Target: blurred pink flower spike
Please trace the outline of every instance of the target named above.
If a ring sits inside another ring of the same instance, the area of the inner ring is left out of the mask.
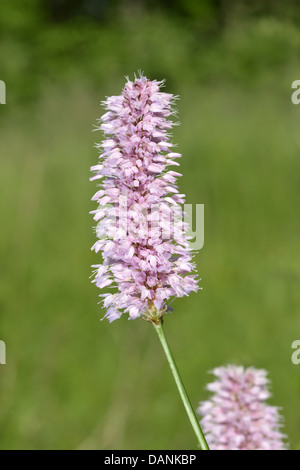
[[[198,412],[202,417],[201,424],[211,450],[286,450],[286,445],[284,441],[285,437],[281,431],[282,423],[278,408],[265,403],[271,395],[268,388],[269,382],[266,371],[229,365],[230,366],[217,368],[213,370],[216,380],[208,385],[207,389],[212,392],[211,398],[201,403]]]

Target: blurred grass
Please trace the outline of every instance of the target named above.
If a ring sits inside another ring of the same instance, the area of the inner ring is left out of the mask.
[[[269,19],[251,25],[246,33],[236,29],[226,32],[222,42],[195,50],[187,36],[176,38],[176,25],[158,17],[156,26],[148,19],[134,32],[128,25],[128,43],[122,43],[122,35],[112,29],[107,37],[112,41],[96,67],[89,62],[76,65],[73,59],[69,82],[50,74],[40,87],[40,97],[33,107],[1,106],[0,172],[2,229],[0,233],[0,323],[1,339],[7,343],[7,366],[1,368],[0,407],[0,449],[194,449],[195,441],[155,334],[144,321],[129,322],[124,318],[112,325],[97,321],[103,314],[97,306],[98,292],[89,282],[90,266],[98,257],[89,250],[94,241],[92,218],[88,213],[95,206],[89,202],[96,188],[89,181],[89,168],[97,159],[94,141],[101,141],[101,134],[92,134],[91,129],[101,113],[98,104],[106,95],[119,93],[124,81],[122,77],[141,68],[152,78],[167,78],[167,90],[181,96],[178,106],[181,126],[175,129],[174,140],[183,154],[180,187],[187,195],[187,203],[205,203],[205,246],[196,257],[204,291],[173,303],[176,312],[166,319],[167,334],[194,405],[207,396],[204,387],[210,377],[205,373],[217,365],[232,363],[262,367],[270,371],[274,394],[273,403],[282,407],[291,448],[300,447],[299,369],[291,363],[291,345],[300,332],[299,202],[300,164],[299,109],[290,103],[290,87],[298,72],[296,57],[299,51],[299,31]],[[277,55],[270,54],[276,36],[278,42]],[[88,75],[99,77],[99,86]],[[250,47],[254,36],[258,40]],[[151,32],[160,31],[161,37]]]

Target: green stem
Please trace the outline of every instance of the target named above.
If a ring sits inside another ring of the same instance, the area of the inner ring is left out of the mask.
[[[177,367],[169,346],[165,336],[161,319],[158,324],[153,323],[155,330],[156,330],[162,345],[175,380],[178,390],[183,402],[185,408],[193,429],[200,445],[201,450],[209,450],[207,442],[201,428],[190,401],[184,386]]]

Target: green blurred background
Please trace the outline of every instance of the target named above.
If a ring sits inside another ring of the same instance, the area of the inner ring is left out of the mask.
[[[195,256],[204,291],[173,303],[175,311],[166,321],[166,331],[194,406],[209,394],[203,389],[211,377],[206,372],[217,366],[230,363],[266,368],[270,373],[274,396],[270,402],[282,407],[291,448],[300,448],[300,367],[291,363],[291,343],[300,337],[300,251],[299,247],[300,161],[300,108],[291,104],[291,83],[300,78],[300,8],[297,1],[247,0],[130,0],[0,0],[0,78],[7,84],[7,104],[0,107],[0,218],[0,337],[7,345],[7,366],[0,366],[0,449],[195,449],[196,443],[155,334],[147,322],[123,319],[111,325],[98,320],[104,315],[97,304],[99,291],[89,282],[90,265],[100,260],[89,248],[94,243],[93,222],[88,212],[96,207],[89,201],[97,187],[89,181],[89,167],[97,162],[97,151],[92,147],[102,136],[91,132],[97,119],[103,112],[99,105],[106,95],[119,94],[126,79],[140,69],[151,79],[166,79],[166,91],[180,95],[178,104],[181,126],[174,129],[174,140],[183,154],[180,187],[190,203],[205,203],[205,247]]]

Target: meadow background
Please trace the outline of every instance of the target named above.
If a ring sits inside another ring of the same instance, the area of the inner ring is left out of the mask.
[[[292,342],[300,337],[300,249],[299,245],[300,223],[300,108],[291,104],[291,83],[300,78],[300,8],[296,1],[185,0],[163,1],[29,0],[0,0],[0,78],[7,84],[7,104],[0,106],[0,337],[7,345],[7,366],[0,366],[0,449],[195,449],[196,442],[175,388],[158,340],[150,325],[143,321],[128,322],[125,317],[112,325],[98,320],[105,314],[97,304],[99,291],[89,282],[90,265],[100,260],[89,250],[94,242],[91,198],[97,186],[89,181],[89,167],[98,160],[94,143],[101,140],[101,133],[91,133],[96,120],[103,112],[99,104],[106,96],[120,93],[126,79],[140,69],[151,79],[166,79],[166,91],[180,95],[178,106],[181,126],[174,129],[174,141],[183,155],[180,187],[190,203],[205,203],[205,247],[195,256],[204,291],[174,302],[175,313],[167,317],[165,329],[194,406],[209,395],[203,388],[211,378],[206,372],[217,366],[230,363],[266,368],[270,373],[274,397],[270,402],[282,407],[291,448],[300,449],[300,366],[291,364]]]

